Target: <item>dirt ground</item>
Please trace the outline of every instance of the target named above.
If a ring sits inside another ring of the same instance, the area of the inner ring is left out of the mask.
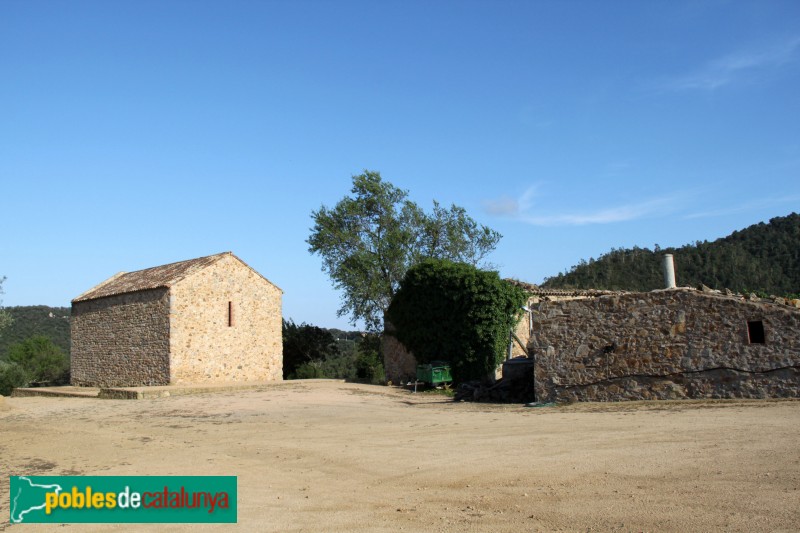
[[[65,398],[7,398],[0,405],[0,531],[190,531],[223,530],[295,532],[426,531],[435,532],[610,531],[800,531],[800,401],[639,402],[538,408],[457,403],[440,396],[380,387],[329,382],[286,383],[263,391],[229,392],[136,401]],[[9,475],[238,475],[238,525],[108,525],[8,525]]]

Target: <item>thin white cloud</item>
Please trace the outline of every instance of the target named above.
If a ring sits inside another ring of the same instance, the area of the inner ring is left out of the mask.
[[[524,193],[518,198],[513,198],[507,195],[502,196],[496,199],[483,200],[484,210],[489,214],[494,215],[515,217],[529,210],[531,206],[540,184],[535,184],[524,191]]]
[[[571,226],[604,224],[629,221],[646,217],[659,212],[671,211],[676,202],[676,197],[666,197],[646,200],[639,203],[622,205],[594,210],[568,213],[552,214],[545,213],[536,215],[521,214],[517,219],[530,224],[540,226]]]
[[[774,69],[790,63],[796,60],[800,51],[800,37],[794,37],[769,46],[735,52],[710,62],[700,69],[691,73],[666,80],[662,85],[664,89],[677,91],[692,90],[702,90],[711,91],[738,81],[749,79],[748,75],[762,72],[766,69]]]
[[[504,217],[538,226],[571,226],[614,223],[633,220],[649,216],[658,212],[666,212],[674,210],[679,203],[678,196],[672,196],[650,199],[639,202],[586,211],[575,211],[566,213],[551,209],[545,210],[538,209],[534,204],[533,200],[538,194],[541,184],[537,184],[526,189],[518,199],[505,196],[498,199],[485,201],[484,208],[490,214]]]
[[[537,183],[529,187],[520,197],[518,202],[519,206],[519,210],[522,212],[527,212],[532,206],[534,197],[537,196],[541,184]]]
[[[484,200],[483,203],[484,209],[488,214],[504,216],[515,215],[519,212],[519,204],[517,200],[508,196],[504,196],[496,199]]]
[[[664,196],[645,199],[641,201],[613,205],[610,201],[603,198],[596,198],[592,205],[606,205],[596,209],[570,209],[559,203],[558,199],[542,198],[540,202],[534,203],[534,198],[539,197],[540,183],[528,188],[516,199],[508,196],[484,202],[485,210],[490,214],[536,226],[549,227],[594,225],[627,222],[648,218],[660,218],[668,215],[677,216],[686,220],[725,216],[789,204],[800,205],[800,194],[790,194],[749,200],[745,203],[730,204],[724,207],[712,206],[704,210],[693,210],[689,206],[704,194],[702,189],[692,189],[673,192]]]

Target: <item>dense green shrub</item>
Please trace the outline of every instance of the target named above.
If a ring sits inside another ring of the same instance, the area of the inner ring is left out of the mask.
[[[28,386],[30,379],[28,374],[19,364],[4,362],[0,362],[0,395],[9,396],[14,388],[23,387]]]
[[[351,380],[356,379],[356,370],[355,365],[356,355],[355,350],[341,353],[326,356],[324,360],[314,361],[319,364],[319,369],[324,376],[328,378]]]
[[[283,351],[283,371],[285,379],[299,378],[298,371],[302,365],[316,361],[322,361],[329,357],[335,357],[340,353],[335,339],[329,331],[319,327],[303,323],[297,326],[292,320],[284,321],[282,325]],[[303,373],[309,373],[307,368]],[[321,370],[317,364],[317,371]]]
[[[527,297],[523,290],[502,280],[496,272],[484,271],[470,265],[442,260],[430,259],[419,264],[408,271],[388,310],[387,317],[396,329],[396,336],[415,356],[420,363],[441,360],[449,361],[453,378],[457,382],[480,379],[492,372],[503,359],[506,352],[510,331],[516,324]]]
[[[355,362],[356,376],[359,380],[368,382],[374,384],[385,384],[385,373],[380,354],[380,336],[371,334],[364,337],[358,346],[358,354]]]
[[[323,378],[327,377],[318,362],[307,362],[309,363],[304,363],[298,366],[294,373],[292,374],[290,379],[308,379]]]
[[[29,338],[22,342],[10,346],[8,350],[8,360],[20,366],[28,375],[31,382],[48,382],[54,384],[63,384],[69,382],[69,373],[70,367],[69,360],[62,350],[47,337],[38,335]]]

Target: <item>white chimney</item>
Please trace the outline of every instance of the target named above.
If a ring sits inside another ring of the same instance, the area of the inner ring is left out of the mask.
[[[676,283],[674,263],[672,254],[665,254],[663,257],[663,268],[665,288],[669,289],[676,288]]]

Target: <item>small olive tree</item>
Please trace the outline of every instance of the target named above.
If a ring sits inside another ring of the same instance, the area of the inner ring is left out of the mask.
[[[453,379],[458,382],[484,378],[502,361],[506,352],[510,330],[516,325],[527,297],[523,290],[501,279],[497,272],[485,271],[467,264],[438,259],[428,259],[409,269],[389,307],[387,317],[396,329],[396,336],[415,356],[420,364],[436,360],[445,360],[450,362]]]

